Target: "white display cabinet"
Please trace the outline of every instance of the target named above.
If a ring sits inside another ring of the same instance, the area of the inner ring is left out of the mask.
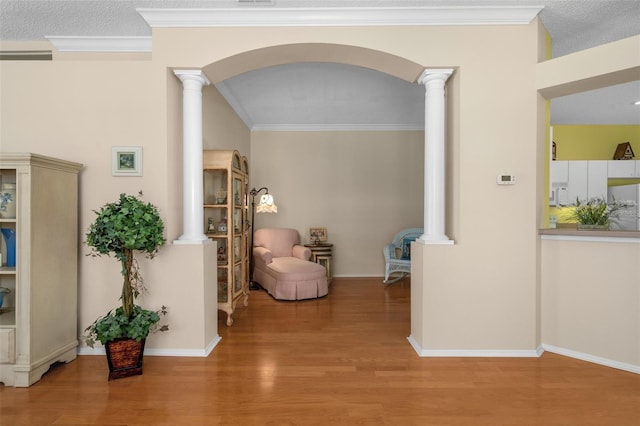
[[[15,188],[13,211],[0,210],[0,227],[15,236],[15,265],[7,265],[10,250],[5,237],[1,238],[2,265],[0,269],[0,286],[9,289],[0,312],[0,379],[6,386],[27,387],[36,382],[55,362],[68,362],[75,359],[78,343],[77,307],[78,213],[78,175],[81,168],[80,164],[29,153],[0,153],[0,188]]]

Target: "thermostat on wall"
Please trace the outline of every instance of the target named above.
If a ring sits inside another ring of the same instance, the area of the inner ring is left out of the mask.
[[[513,175],[500,174],[498,175],[497,176],[497,184],[500,185],[511,185],[515,184],[517,178]]]

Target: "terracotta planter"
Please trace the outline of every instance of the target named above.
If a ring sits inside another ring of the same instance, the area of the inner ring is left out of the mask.
[[[144,351],[145,339],[143,339],[139,342],[134,339],[122,338],[107,342],[105,347],[109,369],[109,373],[108,380],[112,380],[142,374],[143,355]]]

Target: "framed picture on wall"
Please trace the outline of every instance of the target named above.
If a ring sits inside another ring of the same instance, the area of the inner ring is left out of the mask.
[[[326,242],[327,240],[327,233],[326,228],[310,228],[309,234],[310,236],[310,241],[313,243]]]
[[[142,176],[142,146],[116,146],[112,148],[112,176]]]

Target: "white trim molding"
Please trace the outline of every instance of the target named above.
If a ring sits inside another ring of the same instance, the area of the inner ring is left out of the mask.
[[[570,235],[562,234],[554,235],[544,234],[540,236],[542,240],[571,241],[595,242],[608,243],[632,243],[636,244],[640,243],[640,238],[618,237],[614,235],[608,236],[596,236],[586,234],[590,231],[585,231],[586,235],[582,236],[578,235]],[[618,231],[611,231],[611,234],[616,234],[614,233]]]
[[[308,8],[250,7],[226,8],[137,8],[136,10],[151,28],[167,27],[180,28],[207,27],[285,27],[308,26],[425,26],[448,25],[506,25],[529,24],[543,8],[543,6],[493,5],[478,6],[440,7],[350,7]],[[50,35],[45,37],[59,52],[144,52],[148,53],[152,51],[152,36],[58,36]]]
[[[232,108],[244,123],[250,131],[254,127],[254,123],[251,117],[247,112],[242,105],[235,96],[233,92],[225,81],[221,81],[215,84],[216,88],[227,101],[231,106]]]
[[[85,36],[44,36],[60,52],[152,52],[152,40],[151,36],[142,36],[136,37],[120,36],[106,37],[97,36],[93,37]]]
[[[352,124],[273,124],[263,125],[259,124],[249,127],[251,131],[276,131],[285,132],[289,131],[302,132],[307,131],[311,132],[330,131],[425,131],[423,126],[406,125],[384,124],[361,124],[356,123]],[[361,278],[362,275],[355,275]]]
[[[543,344],[542,347],[546,351],[565,356],[605,366],[638,374],[640,374],[640,365],[634,365],[604,358],[567,349],[558,347],[551,345]]]
[[[500,349],[493,350],[475,349],[459,349],[433,350],[421,348],[413,337],[414,336],[409,336],[407,339],[416,352],[421,357],[527,357],[536,358],[541,356],[544,351],[542,346],[531,350],[509,349],[504,350]]]
[[[413,26],[436,25],[498,25],[529,24],[537,15],[544,6],[512,6],[484,5],[482,6],[436,7],[369,7],[291,8],[267,8],[263,7],[237,8],[142,8],[135,9],[151,27],[253,27],[304,26]]]
[[[161,356],[184,357],[207,357],[218,344],[221,340],[221,338],[218,334],[204,349],[182,349],[178,348],[174,349],[151,349],[145,348],[144,353],[145,356]],[[88,347],[78,347],[78,355],[106,355],[105,348],[103,347],[92,348]]]

